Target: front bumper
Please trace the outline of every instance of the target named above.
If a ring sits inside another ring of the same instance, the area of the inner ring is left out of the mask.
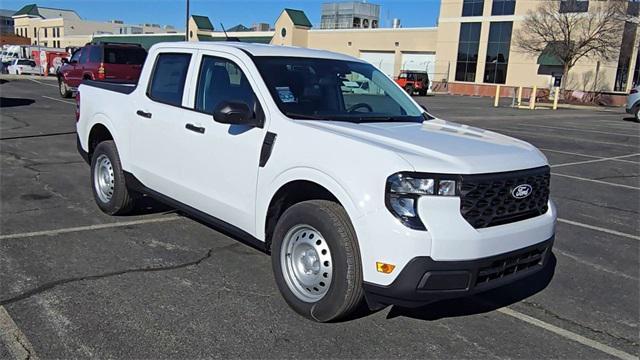
[[[429,257],[415,257],[407,264],[390,285],[384,286],[365,282],[364,286],[367,300],[370,306],[379,305],[397,305],[407,307],[416,307],[440,300],[463,297],[493,289],[516,281],[540,271],[547,265],[552,254],[553,236],[546,241],[514,251],[474,260],[454,261],[436,261]]]

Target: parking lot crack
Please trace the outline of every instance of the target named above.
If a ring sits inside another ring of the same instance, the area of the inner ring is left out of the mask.
[[[205,255],[195,260],[183,263],[173,265],[152,267],[135,268],[110,272],[100,274],[67,278],[49,282],[27,291],[7,299],[0,300],[0,306],[11,304],[31,297],[52,289],[61,285],[75,282],[96,280],[111,277],[134,273],[166,271],[189,267],[198,265],[212,256],[213,249],[209,249]]]
[[[626,338],[622,336],[616,335],[604,330],[597,329],[587,325],[582,324],[570,319],[561,316],[547,309],[542,305],[534,302],[524,301],[521,303],[542,312],[543,313],[548,316],[582,329],[590,332],[606,336],[634,347],[638,347],[638,342],[635,340]]]

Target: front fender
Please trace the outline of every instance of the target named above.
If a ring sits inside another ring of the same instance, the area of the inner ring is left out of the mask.
[[[363,216],[363,211],[357,207],[357,201],[351,198],[345,188],[336,179],[317,169],[308,167],[297,167],[286,170],[275,177],[271,183],[265,186],[266,190],[257,194],[256,209],[256,237],[260,239],[266,239],[265,228],[268,208],[273,197],[284,185],[294,181],[308,181],[321,186],[328,190],[338,200],[345,210],[354,224],[353,220]]]

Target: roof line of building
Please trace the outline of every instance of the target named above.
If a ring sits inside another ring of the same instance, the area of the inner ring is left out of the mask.
[[[174,33],[164,33],[142,34],[99,34],[91,35],[95,38],[96,37],[122,37],[141,36],[148,37],[159,36],[165,36],[169,35],[172,36],[177,36],[179,35],[184,37],[185,36],[185,32],[176,32]],[[81,35],[84,36],[86,35]]]
[[[311,29],[308,31],[315,32],[355,32],[378,31],[414,31],[433,30],[437,30],[439,27],[405,27],[401,28],[359,28],[337,29]]]

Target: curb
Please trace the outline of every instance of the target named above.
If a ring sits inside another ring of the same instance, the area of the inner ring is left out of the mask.
[[[36,80],[53,81],[57,81],[57,78],[55,76],[51,76],[29,75],[24,75],[4,74],[0,74],[0,79],[5,80]]]

